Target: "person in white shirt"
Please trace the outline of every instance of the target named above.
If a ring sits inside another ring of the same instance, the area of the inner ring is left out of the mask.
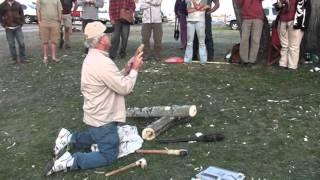
[[[199,42],[199,48],[200,62],[203,66],[207,61],[207,52],[205,42],[205,11],[211,7],[207,5],[207,0],[188,0],[187,5],[188,16],[187,19],[188,24],[187,25],[187,35],[188,33],[187,40],[187,45],[184,58],[184,62],[187,64],[193,63],[192,62],[193,53],[197,53],[193,51],[193,44],[194,36],[195,32],[196,32]]]
[[[143,10],[142,27],[141,33],[142,35],[142,42],[144,45],[145,60],[149,60],[153,59],[157,61],[161,60],[160,59],[160,53],[162,48],[161,43],[162,45],[162,38],[163,34],[162,25],[161,6],[162,0],[142,0],[141,6],[140,9]],[[151,35],[153,32],[154,47],[153,52],[151,51],[150,42]]]

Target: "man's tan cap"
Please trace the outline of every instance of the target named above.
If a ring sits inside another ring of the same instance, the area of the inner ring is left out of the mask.
[[[95,22],[88,23],[85,28],[84,33],[87,39],[90,39],[102,34],[106,30],[106,26],[102,23],[98,21],[93,21]]]

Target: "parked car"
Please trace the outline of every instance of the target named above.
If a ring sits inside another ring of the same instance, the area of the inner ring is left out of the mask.
[[[25,23],[30,24],[36,22],[37,22],[36,10],[36,6],[35,2],[23,2],[25,3],[21,3],[21,5],[23,9],[24,13]]]
[[[263,8],[265,14],[270,25],[271,23],[272,25],[272,23],[276,18],[278,14],[278,13],[274,7],[265,7],[267,8]],[[229,15],[231,16],[226,17],[226,25],[230,27],[230,29],[234,30],[238,30],[239,29],[239,25],[237,21],[235,16],[233,15]]]

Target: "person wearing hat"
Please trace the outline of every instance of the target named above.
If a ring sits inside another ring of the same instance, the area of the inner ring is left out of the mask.
[[[106,28],[101,22],[88,23],[84,31],[89,51],[83,62],[81,76],[81,89],[84,99],[83,111],[84,113],[83,121],[88,127],[87,131],[83,132],[75,132],[71,134],[66,128],[61,129],[55,142],[53,151],[56,157],[53,161],[49,162],[45,170],[45,175],[50,175],[53,173],[66,170],[89,169],[108,165],[115,161],[118,157],[119,149],[119,139],[117,131],[118,123],[124,123],[126,120],[126,114],[125,101],[124,97],[132,92],[135,85],[138,73],[142,65],[142,52],[130,59],[123,70],[120,71],[115,64],[109,57],[110,39],[104,32]],[[100,152],[77,152],[71,155],[66,149],[69,147],[79,149],[90,149],[92,144],[97,144]]]

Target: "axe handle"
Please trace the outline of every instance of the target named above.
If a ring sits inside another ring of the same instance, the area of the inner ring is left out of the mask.
[[[132,163],[123,167],[109,172],[104,175],[107,176],[107,177],[118,173],[124,171],[125,171],[131,168],[138,166],[136,163],[137,162],[133,163]]]
[[[150,154],[159,154],[174,155],[181,155],[181,153],[182,151],[186,151],[187,150],[172,150],[174,149],[170,150],[171,149],[167,150],[147,150],[139,149],[141,150],[136,150],[137,153]]]

